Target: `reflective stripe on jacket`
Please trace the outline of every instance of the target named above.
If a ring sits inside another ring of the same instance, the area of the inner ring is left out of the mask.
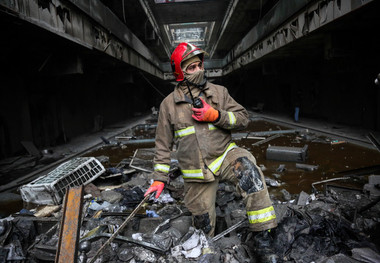
[[[179,165],[185,180],[191,182],[209,182],[214,180],[214,175],[219,175],[219,169],[227,152],[237,146],[232,142],[231,133],[231,129],[244,129],[248,124],[248,112],[229,95],[228,91],[225,87],[207,82],[206,86],[203,92],[202,96],[205,101],[220,112],[220,118],[216,123],[198,122],[192,118],[192,105],[187,102],[181,88],[177,86],[174,91],[165,98],[161,104],[158,119],[155,144],[156,152],[154,159],[154,163],[155,171],[154,176],[156,180],[165,181],[170,168],[170,154],[173,144],[176,144],[177,157]]]

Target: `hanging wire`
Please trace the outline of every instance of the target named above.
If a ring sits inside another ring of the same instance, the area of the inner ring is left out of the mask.
[[[122,0],[122,4],[123,14],[124,23],[126,23],[125,8],[125,0]]]
[[[159,91],[150,81],[146,78],[142,72],[139,72],[148,83],[158,92],[161,96],[165,98],[166,96]]]
[[[259,19],[257,20],[260,20],[262,15],[262,0],[260,0],[260,8]],[[125,0],[123,0],[123,1],[124,1]]]

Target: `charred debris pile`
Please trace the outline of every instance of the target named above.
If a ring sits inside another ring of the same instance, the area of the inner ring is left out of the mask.
[[[172,178],[158,199],[151,197],[144,199],[144,194],[152,181],[151,175],[154,150],[155,121],[136,127],[111,140],[104,140],[104,145],[92,152],[64,163],[49,173],[19,188],[25,207],[19,212],[0,219],[0,262],[65,262],[66,256],[75,255],[80,262],[256,262],[252,239],[253,233],[248,232],[246,214],[242,200],[230,184],[222,182],[219,186],[216,204],[217,208],[217,218],[216,235],[212,238],[205,236],[203,232],[192,227],[192,216],[183,203],[183,179],[179,176],[174,153],[171,170]],[[314,180],[307,191],[301,190],[296,193],[288,193],[284,171],[290,162],[307,173],[320,169],[316,163],[308,163],[308,146],[317,137],[308,131],[293,130],[288,132],[234,135],[234,140],[258,138],[262,143],[251,143],[251,152],[259,144],[267,150],[265,159],[281,161],[281,165],[272,174],[258,157],[258,162],[266,177],[279,224],[272,234],[276,252],[284,262],[380,262],[380,232],[379,175],[342,176],[323,180]],[[303,140],[300,147],[268,145],[271,140],[288,133]],[[344,186],[339,183],[359,177],[365,181],[361,188]],[[80,189],[77,196],[69,197],[72,189]],[[116,152],[115,156],[110,156],[110,152]]]

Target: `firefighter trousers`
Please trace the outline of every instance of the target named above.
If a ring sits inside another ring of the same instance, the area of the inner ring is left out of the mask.
[[[255,232],[273,228],[277,226],[276,216],[269,195],[263,174],[260,168],[256,165],[256,161],[252,154],[246,150],[238,147],[229,151],[220,168],[220,175],[215,177],[215,181],[206,183],[185,182],[185,194],[184,201],[186,206],[193,215],[193,224],[197,229],[201,229],[210,237],[214,236],[216,219],[215,203],[219,182],[226,181],[233,183],[236,187],[236,191],[242,196],[246,209],[250,230]]]

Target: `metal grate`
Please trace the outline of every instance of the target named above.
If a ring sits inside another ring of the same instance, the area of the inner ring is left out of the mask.
[[[76,186],[85,185],[96,179],[98,177],[105,172],[105,169],[99,161],[93,157],[80,157],[68,161],[62,164],[48,174],[38,178],[30,183],[21,187],[20,191],[24,201],[40,204],[59,204],[65,195],[67,188]]]

